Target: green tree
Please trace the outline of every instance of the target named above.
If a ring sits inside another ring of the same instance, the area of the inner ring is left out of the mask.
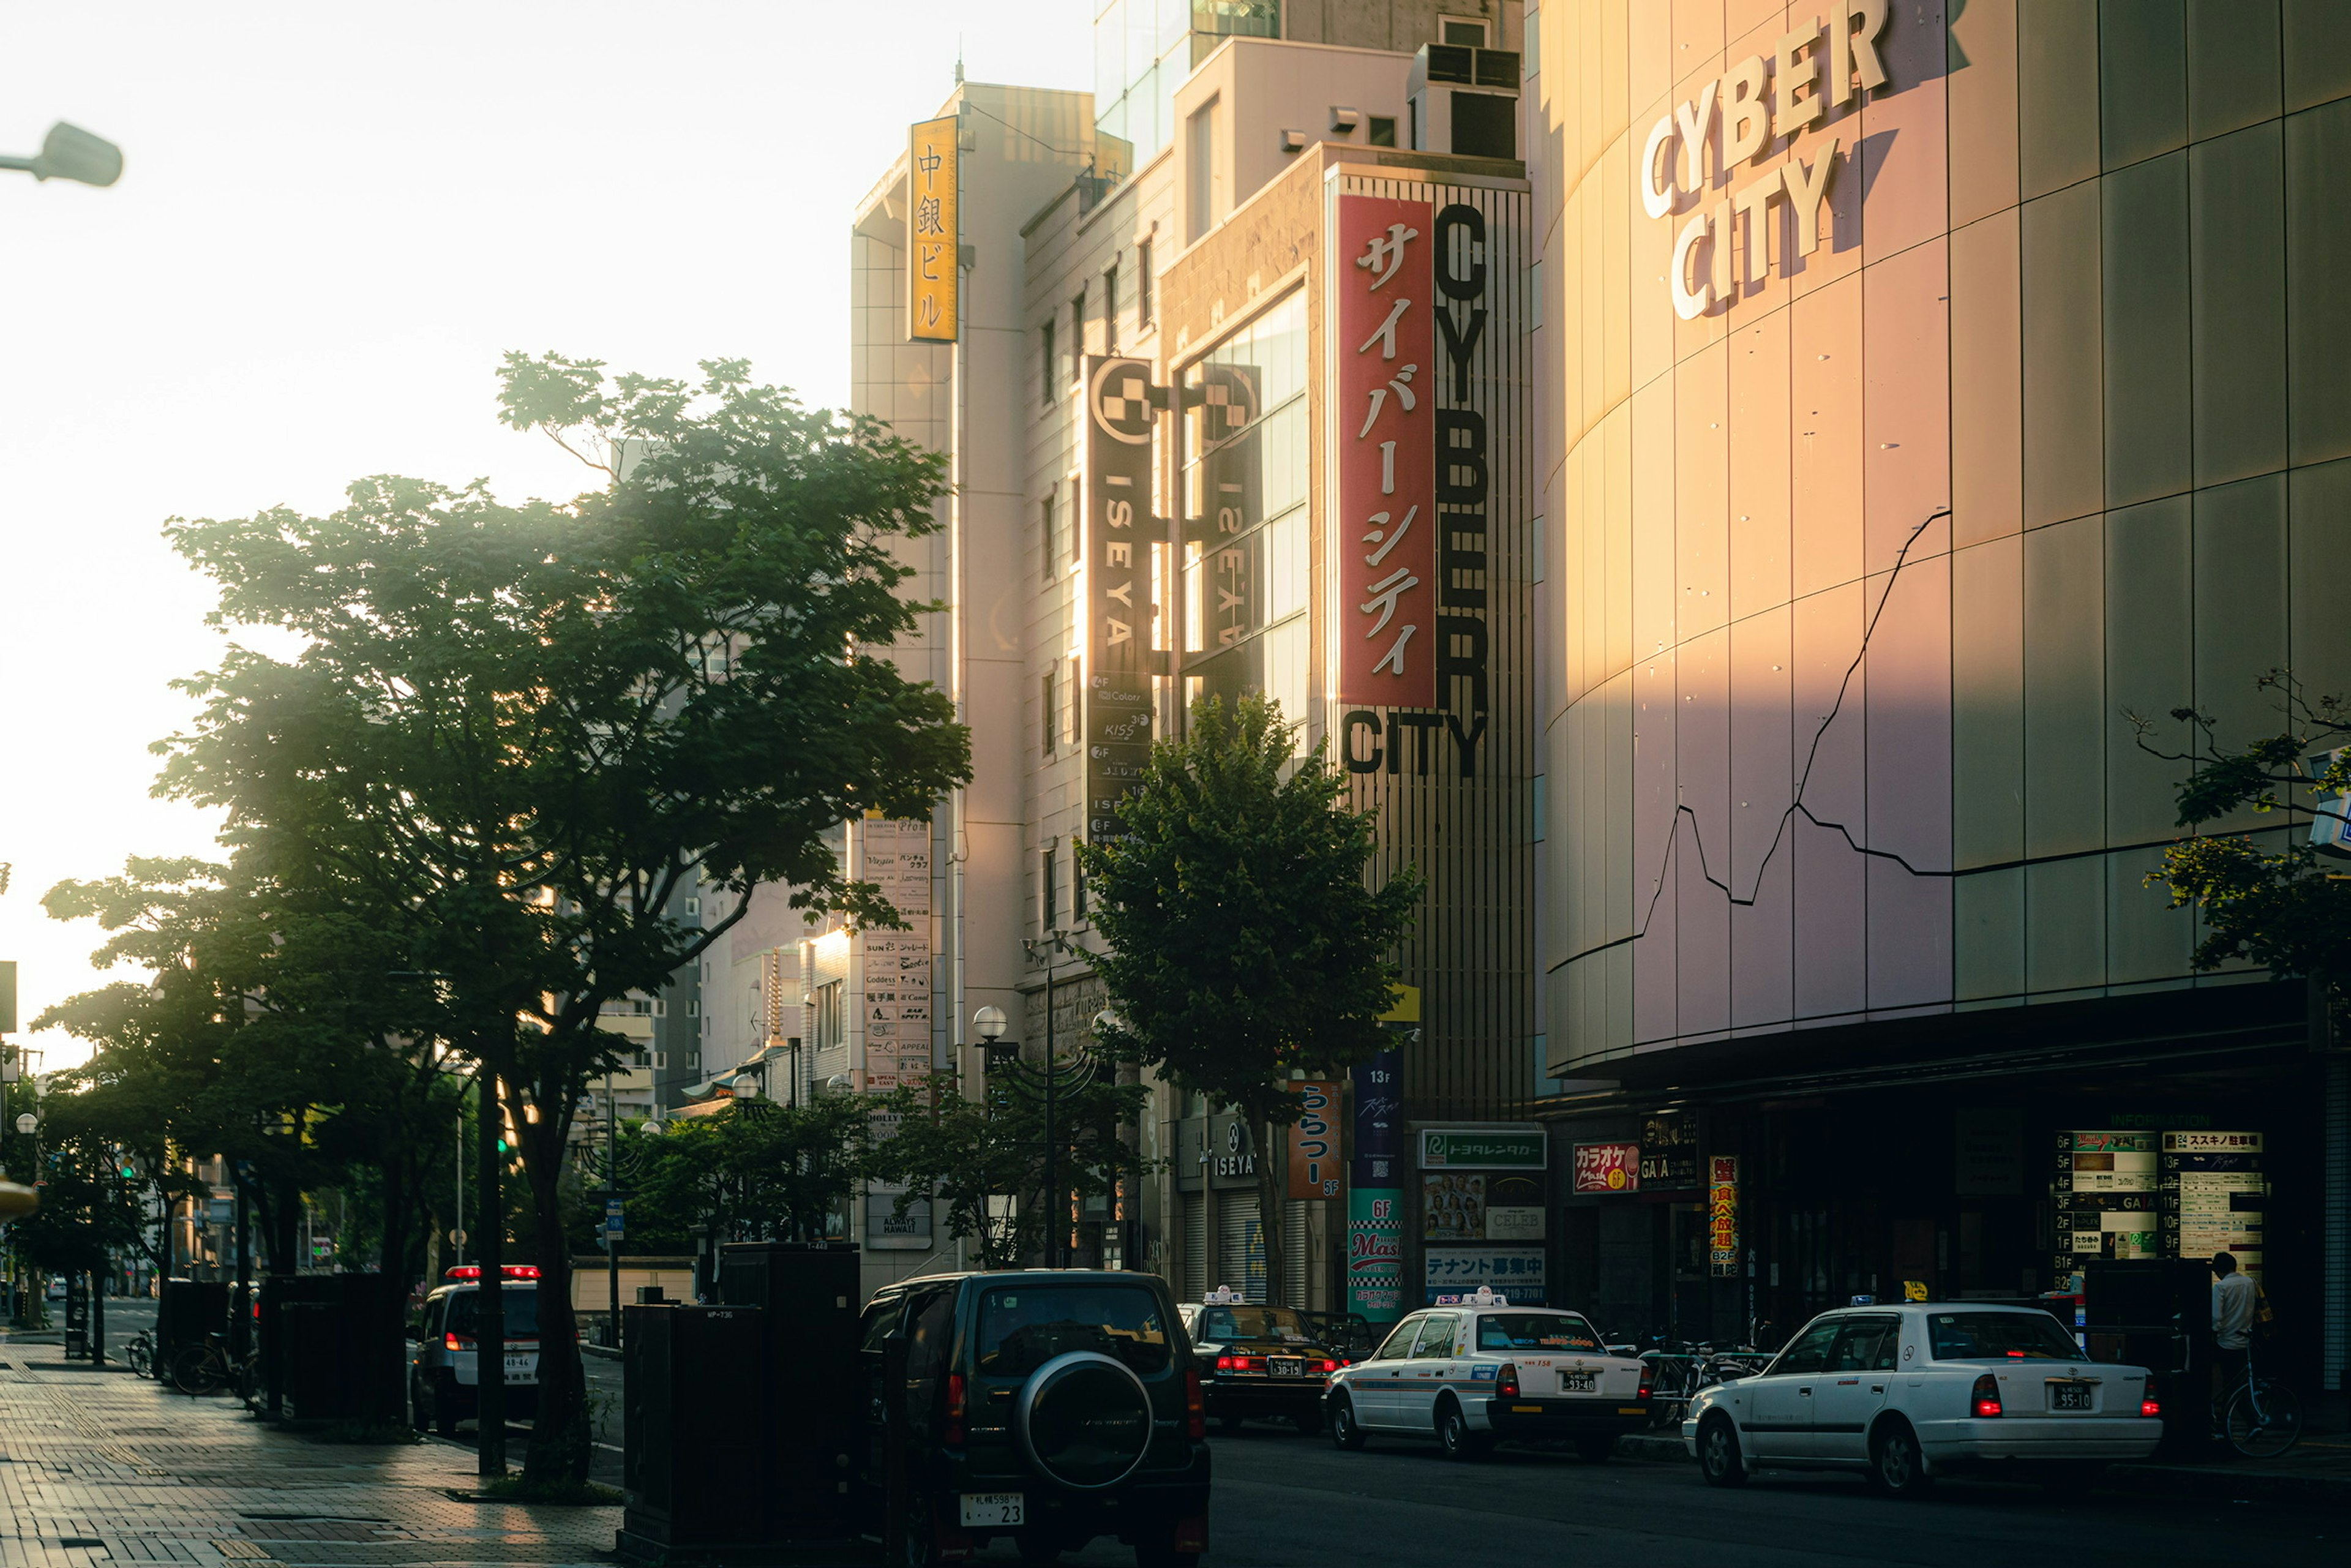
[[[1155,744],[1137,789],[1120,804],[1123,837],[1079,849],[1095,904],[1094,923],[1111,947],[1096,960],[1119,1019],[1111,1042],[1182,1089],[1240,1112],[1254,1132],[1270,1301],[1280,1300],[1283,1266],[1273,1133],[1301,1113],[1288,1080],[1340,1071],[1375,1053],[1384,1041],[1377,1019],[1392,1005],[1393,950],[1409,927],[1421,881],[1412,867],[1376,881],[1374,818],[1344,805],[1347,785],[1319,747],[1301,757],[1277,703],[1251,695],[1229,708],[1213,695],[1194,704],[1185,737]]]
[[[794,1106],[740,1100],[709,1115],[674,1118],[658,1136],[624,1127],[622,1170],[635,1173],[628,1211],[631,1234],[655,1249],[691,1246],[695,1240],[823,1240],[832,1218],[858,1188],[874,1108],[864,1097],[833,1094]]]
[[[2167,849],[2163,867],[2146,880],[2168,887],[2173,908],[2193,905],[2207,929],[2192,957],[2199,971],[2242,960],[2264,966],[2279,977],[2302,977],[2321,988],[2337,1022],[2351,1011],[2351,877],[2344,874],[2344,861],[2303,839],[2270,851],[2241,832],[2197,832]],[[2132,715],[2142,749],[2189,768],[2177,796],[2179,826],[2197,831],[2246,810],[2263,815],[2294,810],[2335,825],[2337,841],[2351,842],[2346,802],[2351,800],[2351,703],[2332,695],[2309,699],[2288,670],[2274,670],[2260,678],[2258,689],[2276,695],[2282,728],[2234,749],[2220,745],[2213,718],[2191,707],[2170,711],[2189,737],[2184,748],[2168,748],[2156,741],[2156,721]]]
[[[904,1186],[894,1209],[902,1218],[915,1201],[932,1200],[951,1238],[977,1241],[985,1269],[1013,1268],[1040,1249],[1068,1197],[1110,1196],[1155,1167],[1134,1148],[1126,1133],[1144,1114],[1149,1090],[1139,1083],[1119,1084],[1097,1073],[1081,1079],[1065,1067],[1063,1085],[1055,1098],[1055,1193],[1045,1190],[1044,1075],[1040,1067],[1014,1061],[989,1070],[984,1096],[967,1099],[951,1073],[935,1073],[924,1084],[901,1088],[881,1101],[883,1120],[866,1167],[874,1178]]]
[[[300,651],[287,659],[232,643],[218,668],[186,684],[204,705],[194,730],[167,742],[166,791],[227,810],[229,841],[267,874],[362,905],[398,908],[412,946],[403,968],[429,977],[453,1042],[498,1083],[534,1208],[542,1345],[540,1405],[527,1468],[535,1485],[584,1478],[590,1442],[569,1303],[561,1186],[570,1124],[582,1092],[630,1044],[598,1023],[606,1001],[658,988],[737,924],[758,881],[789,882],[800,905],[846,908],[870,925],[897,920],[872,887],[844,881],[827,835],[863,811],[920,816],[967,774],[967,739],[947,698],[877,654],[916,626],[898,541],[933,530],[945,465],[870,420],[802,409],[785,391],[753,384],[740,361],[707,361],[698,384],[606,374],[599,363],[511,355],[501,371],[503,418],[579,453],[609,484],[564,504],[503,505],[486,489],[381,476],[355,483],[343,510],[318,518],[279,509],[236,520],[172,521],[169,537],[221,590],[220,622],[290,632]],[[699,889],[706,917],[681,919],[683,895]]]

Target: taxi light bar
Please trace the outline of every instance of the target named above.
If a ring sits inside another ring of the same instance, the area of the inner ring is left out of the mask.
[[[1975,1380],[1971,1396],[1971,1414],[1978,1418],[1991,1418],[2003,1416],[2003,1406],[1995,1375],[1986,1373]]]
[[[541,1277],[538,1266],[528,1264],[511,1264],[501,1267],[501,1275],[503,1279],[537,1280]],[[444,1278],[451,1281],[477,1281],[482,1278],[482,1270],[478,1265],[459,1265],[444,1270]]]

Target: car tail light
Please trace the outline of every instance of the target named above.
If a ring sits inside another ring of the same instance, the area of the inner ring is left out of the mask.
[[[2160,1416],[2161,1410],[2157,1382],[2153,1377],[2149,1377],[2143,1394],[2140,1411],[2142,1417],[2156,1418]]]
[[[1518,1371],[1514,1364],[1506,1364],[1499,1371],[1497,1376],[1497,1395],[1505,1399],[1518,1399],[1520,1396],[1520,1387]]]
[[[1228,1355],[1219,1355],[1216,1358],[1215,1364],[1216,1370],[1220,1372],[1231,1370],[1234,1364],[1234,1358]]]
[[[1971,1396],[1971,1414],[1978,1418],[2000,1417],[2004,1414],[1996,1377],[1990,1374],[1983,1374],[1975,1381]]]
[[[1326,1375],[1333,1373],[1340,1369],[1342,1364],[1335,1359],[1324,1358],[1321,1363],[1321,1370]]]
[[[1187,1439],[1195,1441],[1205,1440],[1207,1434],[1204,1396],[1196,1366],[1186,1366],[1185,1386],[1186,1433]]]
[[[1179,1553],[1206,1553],[1208,1543],[1207,1520],[1205,1515],[1187,1517],[1178,1521],[1175,1532],[1174,1550]]]
[[[1653,1396],[1653,1386],[1650,1375],[1645,1368],[1638,1388],[1636,1397],[1642,1401],[1648,1401]]]
[[[965,1376],[960,1373],[950,1373],[946,1382],[946,1406],[942,1434],[944,1444],[952,1447],[960,1447],[966,1442],[967,1384]]]
[[[444,1348],[450,1351],[469,1351],[475,1348],[475,1342],[472,1337],[451,1332],[444,1334]]]

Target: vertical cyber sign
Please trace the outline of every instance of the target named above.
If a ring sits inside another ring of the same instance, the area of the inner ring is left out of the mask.
[[[1150,361],[1134,358],[1087,356],[1081,459],[1084,476],[1083,562],[1086,614],[1084,711],[1087,840],[1100,845],[1123,836],[1118,805],[1140,780],[1153,738],[1152,677],[1155,671],[1151,564],[1155,530],[1152,505],[1152,443],[1155,422]]]

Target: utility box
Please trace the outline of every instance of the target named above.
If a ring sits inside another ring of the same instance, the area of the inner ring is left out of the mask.
[[[158,1302],[156,1332],[156,1365],[162,1379],[167,1381],[172,1360],[185,1348],[204,1346],[210,1333],[226,1332],[231,1286],[225,1282],[172,1278],[163,1281]]]
[[[758,1308],[651,1304],[624,1306],[624,1482],[629,1499],[618,1543],[623,1556],[660,1562],[719,1548],[756,1546],[772,1538],[767,1327]]]
[[[838,1540],[853,1533],[848,1490],[864,1427],[860,1399],[858,1322],[861,1310],[861,1254],[853,1245],[739,1242],[721,1248],[718,1288],[726,1304],[759,1307],[768,1343],[761,1383],[771,1437],[771,1462],[762,1484],[773,1500],[776,1541]]]
[[[376,1274],[273,1275],[262,1281],[259,1358],[262,1386],[270,1404],[296,1419],[392,1424],[405,1417],[403,1304],[395,1281]]]

